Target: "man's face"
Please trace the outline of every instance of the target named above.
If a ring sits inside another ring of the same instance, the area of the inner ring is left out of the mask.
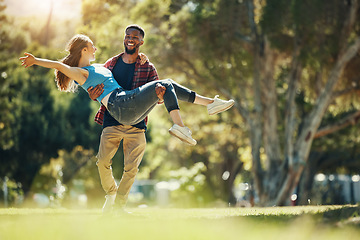
[[[124,43],[125,51],[126,53],[131,55],[137,52],[138,52],[139,48],[143,43],[143,39],[141,35],[139,30],[130,28],[131,29],[127,29],[125,34]]]

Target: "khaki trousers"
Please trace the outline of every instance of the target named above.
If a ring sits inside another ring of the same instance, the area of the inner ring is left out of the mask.
[[[135,127],[127,125],[120,125],[116,126],[110,126],[103,129],[100,141],[99,150],[97,156],[97,165],[102,186],[107,195],[117,194],[117,202],[123,206],[126,204],[129,192],[135,180],[136,175],[139,170],[138,168],[144,155],[146,143],[145,132],[143,129],[139,129]],[[117,186],[112,173],[112,159],[118,150],[121,140],[123,140],[124,162],[124,168],[122,177],[118,187]]]

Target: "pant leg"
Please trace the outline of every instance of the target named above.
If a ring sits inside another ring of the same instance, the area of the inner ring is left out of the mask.
[[[127,125],[134,125],[138,123],[144,119],[157,104],[159,99],[158,98],[155,91],[156,84],[160,83],[161,84],[166,87],[164,98],[165,106],[169,112],[175,109],[179,109],[176,94],[174,88],[169,80],[162,80],[158,81],[153,81],[141,86],[138,88],[129,91],[125,91],[121,89],[115,90],[109,98],[107,107],[111,115],[120,123]]]
[[[132,90],[126,91],[120,89],[114,90],[114,92],[110,95],[107,108],[112,117],[122,124],[127,125],[134,125],[138,123],[143,120],[152,109],[157,105],[158,99],[156,95],[155,88],[155,84],[146,86],[148,87],[144,89],[140,87]]]
[[[177,97],[179,100],[188,102],[192,103],[195,101],[196,93],[193,91],[183,86],[171,79],[166,79],[170,81],[173,86],[176,93]]]
[[[112,159],[117,151],[124,134],[120,126],[110,126],[103,129],[100,140],[99,150],[97,156],[96,156],[98,160],[96,164],[99,172],[101,184],[105,192],[110,195],[116,194],[117,190],[117,186],[114,178],[111,165],[112,165]]]
[[[169,79],[165,80],[152,81],[133,90],[127,91],[121,90],[115,90],[113,94],[109,97],[108,104],[109,113],[119,122],[125,125],[135,125],[144,119],[157,104],[158,100],[155,90],[156,85],[160,84],[166,87],[166,90],[164,96],[164,102],[165,106],[169,112],[176,109],[179,109],[177,93],[182,101],[194,102],[195,96],[195,92],[192,91]]]
[[[137,92],[134,96],[133,100],[137,110],[136,111],[141,114],[138,116],[138,120],[145,118],[152,110],[157,104],[159,99],[158,98],[155,91],[157,84],[160,84],[166,88],[165,92],[163,97],[165,106],[169,112],[176,109],[179,109],[178,101],[176,93],[173,85],[170,79],[162,80],[153,81],[144,85],[139,87]],[[150,102],[154,104],[149,107],[146,107]]]
[[[132,126],[123,126],[124,132],[123,146],[124,156],[124,168],[123,175],[119,184],[118,188],[117,201],[117,205],[121,207],[121,206],[125,206],[127,201],[130,190],[135,180],[136,175],[139,170],[138,168],[142,160],[145,151],[146,141],[145,135],[145,131]]]

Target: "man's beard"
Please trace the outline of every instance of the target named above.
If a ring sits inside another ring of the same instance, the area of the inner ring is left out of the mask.
[[[131,50],[128,49],[126,45],[125,47],[125,52],[130,55],[135,54],[135,53],[138,48],[137,46]]]

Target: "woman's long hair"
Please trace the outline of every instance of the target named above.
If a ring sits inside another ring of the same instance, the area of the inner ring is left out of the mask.
[[[59,61],[61,62],[68,65],[72,67],[78,67],[81,56],[81,52],[83,48],[87,47],[87,42],[91,42],[90,38],[85,35],[79,34],[73,37],[68,43],[66,49],[69,53],[66,57]],[[55,73],[57,86],[60,91],[73,92],[77,89],[77,86],[72,79],[71,79],[61,72],[55,69]]]

